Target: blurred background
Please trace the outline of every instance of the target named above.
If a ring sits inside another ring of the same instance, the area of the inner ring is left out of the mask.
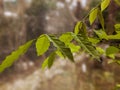
[[[69,60],[65,60],[58,58],[57,58],[52,68],[50,69],[41,70],[41,64],[46,57],[50,52],[50,51],[46,54],[40,57],[37,57],[35,49],[35,45],[33,45],[29,50],[27,53],[14,63],[11,67],[7,69],[2,73],[0,73],[0,90],[113,90],[116,84],[120,83],[120,71],[119,73],[120,66],[116,64],[107,64],[105,60],[102,64],[94,61],[89,60],[89,56],[83,53],[81,54],[76,54],[75,57],[76,62],[72,64]],[[14,50],[29,40],[36,38],[40,35],[45,33],[50,34],[59,34],[59,35],[65,32],[73,31],[75,25],[77,21],[79,21],[86,16],[91,9],[98,4],[101,0],[0,0],[0,64],[4,59],[7,55],[8,55]],[[107,10],[104,11],[105,24],[106,30],[109,30],[108,34],[111,34],[115,23],[120,23],[120,7],[112,0],[111,1],[111,3]],[[96,21],[94,25],[90,26],[88,20],[86,20],[88,31],[90,31],[94,28],[98,29],[100,28],[100,24]]]

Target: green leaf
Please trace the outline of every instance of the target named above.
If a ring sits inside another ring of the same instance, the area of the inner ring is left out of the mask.
[[[101,11],[99,9],[98,12],[98,18],[103,29],[104,30],[105,30],[104,27],[104,19]]]
[[[98,60],[99,60],[99,54],[97,50],[96,49],[88,39],[87,37],[82,34],[75,35],[73,32],[73,35],[74,39],[78,42],[81,48],[82,48],[91,55]]]
[[[115,27],[115,31],[118,33],[120,33],[120,24],[115,24],[114,27]]]
[[[96,47],[96,49],[101,55],[104,54],[105,54],[105,50],[100,47]]]
[[[94,31],[96,34],[100,39],[104,39],[108,40],[108,36],[105,31],[101,30],[94,30]]]
[[[101,4],[101,11],[105,10],[108,6],[109,5],[111,0],[103,0]]]
[[[68,45],[71,50],[72,53],[77,52],[79,52],[80,48],[80,46],[78,46],[72,43],[68,43],[70,44]]]
[[[53,44],[61,53],[72,61],[74,61],[72,53],[70,49],[71,48],[69,48],[64,44],[65,43],[59,40],[59,39],[52,35],[47,35],[47,36],[49,39]]]
[[[56,53],[59,57],[64,58],[66,57],[63,55],[64,54],[59,51],[61,50],[57,50]]]
[[[54,52],[50,54],[48,61],[48,68],[52,68],[50,67],[52,66],[55,59],[56,53]]]
[[[30,40],[32,41],[29,41],[23,45],[18,48],[17,50],[12,52],[11,55],[8,56],[4,59],[6,60],[3,60],[2,64],[0,66],[0,72],[5,71],[3,70],[11,66],[19,57],[25,53],[32,44],[34,40]]]
[[[85,23],[84,23],[80,21],[80,22],[77,23],[75,27],[74,32],[77,36],[77,34],[82,34],[86,35],[87,33],[86,27]]]
[[[90,16],[89,14],[89,19],[91,26],[97,17],[98,12],[98,8],[93,8],[91,11]]]
[[[48,65],[48,59],[50,58],[46,58],[42,64],[42,69],[45,69]]]
[[[37,39],[36,44],[36,48],[37,54],[38,56],[44,54],[48,49],[50,45],[50,42],[46,35],[42,34],[44,35],[42,35]]]
[[[111,46],[107,48],[106,51],[106,55],[114,54],[118,52],[119,50],[119,49],[113,46]]]
[[[100,42],[100,40],[96,38],[88,38],[89,40],[92,44],[96,44]]]
[[[51,66],[52,66],[55,59],[56,53],[54,52],[52,52],[44,61],[42,64],[42,69],[45,69],[45,67],[51,68]]]
[[[73,38],[70,32],[68,32],[63,34],[58,38],[67,45],[73,40]]]
[[[119,33],[115,35],[108,35],[108,39],[120,39],[120,33]]]
[[[105,31],[101,30],[94,30],[94,31],[99,38],[100,39],[112,40],[113,39],[120,39],[120,33],[113,35],[107,35]]]
[[[82,27],[80,29],[79,34],[82,34],[87,37],[87,31],[85,23],[82,22]]]
[[[106,51],[106,56],[108,56],[112,58],[113,59],[115,59],[115,54],[119,52],[119,49],[113,46],[111,46],[107,48]]]
[[[79,33],[80,29],[82,26],[82,22],[80,21],[81,22],[77,22],[77,24],[76,24],[74,29],[74,33],[77,34]]]
[[[68,32],[63,34],[59,37],[60,40],[65,43],[65,45],[69,47],[72,53],[73,52],[78,52],[80,48],[80,46],[76,46],[75,44],[71,43],[70,43],[73,39],[73,37],[71,33],[72,32]],[[58,55],[62,57],[63,56],[59,53],[61,52],[57,52]]]

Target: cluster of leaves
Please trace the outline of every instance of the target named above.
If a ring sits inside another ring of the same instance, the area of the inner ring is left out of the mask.
[[[100,57],[101,55],[105,55],[113,59],[115,59],[115,54],[119,52],[119,48],[114,46],[110,46],[105,50],[100,47],[97,46],[98,43],[103,40],[103,39],[107,41],[116,39],[120,39],[120,24],[116,24],[115,27],[116,33],[118,34],[112,35],[107,35],[105,31],[104,24],[104,19],[102,13],[108,6],[109,5],[111,0],[102,0],[96,7],[92,9],[88,15],[81,21],[77,22],[74,29],[74,32],[67,32],[63,34],[58,37],[56,35],[52,35],[44,34],[40,35],[37,39],[31,40],[26,43],[18,48],[17,50],[12,52],[9,56],[7,56],[5,60],[4,59],[0,66],[0,72],[4,71],[7,68],[11,66],[14,62],[16,60],[27,51],[32,44],[35,43],[36,47],[36,51],[38,56],[43,55],[49,49],[50,45],[53,45],[55,48],[53,52],[46,58],[42,64],[42,68],[48,67],[49,68],[52,66],[55,59],[57,55],[63,58],[67,58],[71,61],[74,62],[74,60],[73,53],[78,52],[81,50],[82,50],[88,53],[94,58],[96,58],[96,60],[100,61]],[[102,27],[102,29],[100,30],[94,30],[95,34],[99,37],[88,37],[87,32],[87,28],[85,22],[84,23],[85,19],[89,16],[89,20],[91,25],[95,22],[94,21],[98,18]],[[118,60],[114,60],[114,62],[118,62]],[[117,1],[119,0],[115,0]]]

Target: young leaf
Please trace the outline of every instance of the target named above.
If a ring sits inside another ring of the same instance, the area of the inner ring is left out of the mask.
[[[105,50],[100,47],[96,47],[97,51],[102,55],[103,54],[105,54]]]
[[[115,35],[108,35],[108,39],[120,39],[120,33],[119,33]]]
[[[97,17],[98,12],[98,8],[93,8],[95,9],[92,9],[90,14],[89,17],[90,24],[92,25],[95,20]]]
[[[108,56],[114,59],[115,59],[115,55],[118,51],[119,53],[119,49],[113,46],[111,46],[107,48],[106,51],[106,56]]]
[[[113,46],[111,46],[107,48],[106,51],[106,55],[114,54],[118,52],[119,50],[119,49]]]
[[[68,45],[71,50],[72,53],[77,52],[80,50],[80,46],[78,46],[72,43],[68,43],[70,44]]]
[[[50,58],[46,58],[42,64],[42,69],[45,69],[48,65],[48,59]]]
[[[77,22],[77,24],[76,24],[74,29],[74,33],[77,34],[79,33],[80,29],[82,26],[82,22],[80,21],[81,22]]]
[[[72,53],[70,49],[71,48],[69,48],[64,44],[65,43],[59,40],[59,39],[54,36],[50,35],[46,35],[56,48],[60,51],[61,51],[61,53],[72,61],[74,61]]]
[[[99,9],[98,12],[98,18],[103,29],[104,30],[105,30],[104,27],[104,19],[101,11]]]
[[[87,31],[85,23],[82,22],[82,25],[80,29],[79,34],[82,34],[87,37]]]
[[[0,72],[5,71],[3,70],[11,66],[19,57],[25,53],[32,44],[34,40],[30,40],[32,41],[29,41],[23,45],[18,48],[17,50],[12,52],[11,55],[8,56],[4,59],[6,60],[3,60],[2,64],[0,66]]]
[[[71,43],[70,43],[73,39],[73,37],[71,33],[69,32],[62,34],[59,38],[61,41],[65,43],[65,45],[69,47],[72,53],[73,52],[78,52],[80,48],[80,46],[76,46],[75,44]],[[57,54],[61,56],[60,52],[57,52]]]
[[[55,59],[56,53],[54,52],[52,52],[44,61],[42,64],[42,69],[45,69],[45,67],[51,68],[51,66],[52,66]]]
[[[101,30],[94,30],[94,31],[100,39],[104,39],[108,40],[108,36],[105,31]]]
[[[64,58],[65,58],[64,54],[59,51],[61,50],[57,50],[56,53],[59,57]]]
[[[37,54],[38,56],[44,54],[48,49],[50,45],[50,42],[46,35],[42,34],[44,35],[42,35],[37,39],[36,44],[36,48]]]
[[[80,21],[80,22],[77,23],[75,27],[74,32],[76,35],[79,34],[85,34],[86,35],[87,34],[86,27],[85,23],[84,23]]]
[[[101,4],[101,11],[105,10],[108,6],[110,4],[110,0],[103,0]]]
[[[113,35],[107,35],[105,31],[101,30],[94,30],[94,31],[100,39],[107,39],[105,40],[114,39],[120,39],[120,33]]]
[[[96,44],[100,42],[100,40],[96,38],[88,38],[89,40],[92,44]]]
[[[68,32],[63,34],[58,38],[67,45],[71,42],[73,38],[70,32]]]
[[[95,47],[93,46],[86,36],[85,36],[81,34],[75,35],[73,32],[73,35],[74,39],[78,42],[81,47],[82,48],[87,52],[92,55],[92,56],[98,60],[101,60],[99,58],[99,54]]]

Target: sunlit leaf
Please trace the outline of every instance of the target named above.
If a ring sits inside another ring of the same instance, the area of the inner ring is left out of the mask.
[[[45,69],[48,65],[48,59],[50,58],[46,58],[42,64],[42,69]]]
[[[78,52],[80,48],[80,46],[77,46],[74,44],[70,42],[73,40],[73,37],[71,33],[69,32],[67,33],[65,33],[61,35],[59,39],[63,42],[70,48],[71,52]],[[57,54],[61,56],[60,52],[57,52]]]
[[[32,44],[34,40],[30,40],[32,41],[29,41],[23,45],[19,47],[16,51],[14,51],[9,55],[4,59],[6,60],[3,60],[2,64],[0,66],[0,72],[5,71],[3,70],[11,66],[19,57],[25,53]]]
[[[120,33],[113,35],[107,35],[105,31],[101,30],[94,30],[94,31],[99,38],[100,39],[112,40],[113,39],[120,39]]]
[[[101,30],[94,30],[95,34],[96,33],[99,38],[100,39],[104,39],[108,40],[108,36],[105,31]]]
[[[80,48],[80,46],[78,46],[72,43],[68,43],[70,44],[68,45],[71,50],[72,53],[77,52],[79,52]]]
[[[50,42],[46,35],[42,34],[44,35],[42,35],[37,39],[36,44],[36,48],[37,54],[38,56],[44,54],[48,49],[50,45]]]
[[[59,51],[61,50],[57,50],[56,53],[59,57],[64,58],[65,58],[64,54]]]
[[[108,39],[120,39],[120,33],[119,33],[115,35],[108,35]]]
[[[89,17],[90,24],[92,25],[95,20],[97,17],[98,12],[98,8],[93,8],[95,9],[92,9],[90,14]]]
[[[87,37],[87,31],[85,23],[82,22],[82,25],[80,29],[79,34],[82,34]]]
[[[82,26],[82,22],[80,21],[81,22],[77,22],[77,24],[76,24],[74,29],[74,33],[77,34],[79,33],[80,29]]]
[[[109,5],[111,0],[103,0],[101,4],[101,11],[105,10],[108,6]]]
[[[96,44],[100,42],[100,40],[96,38],[88,38],[91,43],[92,41],[92,44]]]
[[[54,52],[52,52],[44,61],[42,64],[42,69],[45,69],[45,67],[51,68],[51,66],[52,66],[55,59],[56,53]]]
[[[113,46],[111,46],[107,48],[106,51],[106,56],[108,56],[112,58],[113,59],[115,59],[115,54],[119,52],[119,49]]]
[[[72,37],[71,33],[68,32],[63,34],[58,38],[67,45],[68,44],[72,41],[73,37]]]
[[[116,53],[120,50],[119,49],[113,46],[111,46],[107,48],[106,51],[106,55],[108,55]]]
[[[84,23],[80,21],[80,22],[77,23],[75,27],[74,32],[76,35],[79,34],[85,34],[86,36],[87,32],[86,27],[85,23]]]
[[[96,49],[101,55],[104,54],[105,54],[105,50],[100,47],[96,47]]]

